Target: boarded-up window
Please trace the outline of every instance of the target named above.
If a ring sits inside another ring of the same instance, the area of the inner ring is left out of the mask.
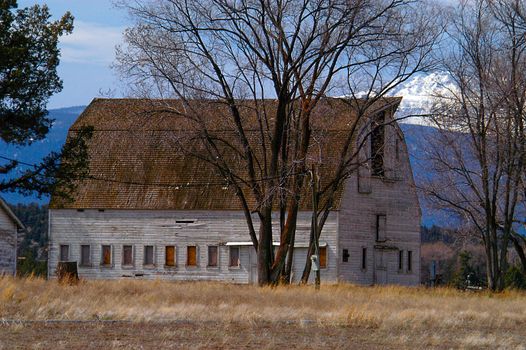
[[[374,176],[384,176],[384,160],[385,138],[385,125],[384,127],[385,118],[384,113],[380,113],[380,114],[376,116],[372,124],[371,135],[371,174]]]
[[[175,266],[175,246],[166,246],[165,251],[165,265],[168,266]]]
[[[239,258],[240,254],[240,249],[239,247],[231,246],[230,249],[230,255],[229,266],[232,267],[236,267],[240,266],[240,262]]]
[[[412,251],[407,251],[407,270],[408,272],[412,271]]]
[[[195,246],[188,246],[187,249],[187,266],[197,266],[197,247]]]
[[[60,245],[60,261],[68,261],[69,259],[69,245]]]
[[[327,247],[319,247],[319,256],[320,268],[326,268],[327,266]]]
[[[110,266],[112,263],[112,250],[110,245],[103,245],[102,248],[101,264],[106,266]]]
[[[366,247],[362,247],[362,255],[361,268],[365,270],[367,266],[367,249]]]
[[[375,227],[376,240],[377,242],[381,242],[386,240],[386,215],[376,215],[376,229]]]
[[[401,270],[403,269],[403,250],[401,250],[399,251],[398,264],[398,269]]]
[[[217,267],[218,265],[218,247],[216,246],[209,246],[208,249],[208,266],[213,267]]]
[[[127,266],[132,266],[133,264],[133,247],[130,245],[125,245],[123,246],[122,261],[122,265]]]
[[[89,266],[91,263],[91,258],[90,245],[81,245],[81,258],[80,265],[85,266]]]
[[[154,246],[145,246],[144,249],[144,265],[154,265],[155,261],[154,260]]]
[[[349,257],[350,257],[348,249],[343,249],[342,256],[342,260],[343,262],[347,262],[349,261]]]

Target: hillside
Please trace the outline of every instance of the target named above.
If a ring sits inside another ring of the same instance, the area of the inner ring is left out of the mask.
[[[60,150],[66,139],[67,133],[69,128],[86,107],[84,106],[75,106],[71,107],[50,110],[49,115],[54,121],[53,125],[49,133],[45,139],[35,142],[29,146],[23,147],[15,147],[4,143],[0,141],[0,155],[15,159],[25,163],[36,164],[44,157],[51,152]],[[12,204],[38,202],[36,203],[45,204],[50,200],[46,197],[40,198],[33,196],[26,197],[15,193],[5,193],[1,195],[6,201]],[[18,168],[23,171],[23,165]]]

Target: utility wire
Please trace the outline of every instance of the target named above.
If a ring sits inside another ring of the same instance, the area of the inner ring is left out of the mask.
[[[0,155],[0,159],[2,159],[15,162],[19,164],[25,165],[27,166],[36,167],[37,165],[38,164],[33,164],[17,160],[18,159],[11,158],[4,156]]]
[[[224,187],[229,186],[229,181],[219,182],[192,182],[170,183],[150,183],[134,181],[111,179],[97,176],[93,175],[88,175],[81,178],[86,179],[104,182],[117,183],[140,186],[148,187],[149,186],[159,187],[176,188],[203,187],[216,186],[220,186]],[[263,182],[271,180],[277,180],[290,177],[302,175],[307,175],[308,172],[300,172],[288,174],[284,176],[266,177],[254,180],[254,182]],[[37,167],[37,164],[33,164],[17,160],[16,159],[0,155],[0,159],[17,162],[20,164],[33,167]]]

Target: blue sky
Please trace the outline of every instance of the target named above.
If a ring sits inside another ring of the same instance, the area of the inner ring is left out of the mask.
[[[30,6],[36,4],[47,4],[54,18],[58,18],[69,10],[75,17],[73,34],[61,38],[60,46],[62,55],[58,72],[64,83],[64,87],[62,91],[51,98],[48,105],[49,109],[81,105],[87,105],[93,98],[103,96],[109,93],[112,98],[121,96],[119,80],[110,67],[114,59],[115,46],[121,42],[122,33],[129,23],[126,13],[114,7],[111,1],[105,0],[47,0],[43,1],[27,0],[18,0],[19,8]]]
[[[123,90],[118,78],[110,67],[114,60],[115,48],[122,40],[122,33],[131,22],[123,10],[114,7],[112,0],[18,0],[19,7],[25,7],[37,4],[47,4],[53,17],[58,18],[69,10],[75,17],[73,34],[61,38],[60,46],[62,55],[58,72],[64,83],[63,91],[50,98],[48,109],[82,105],[87,105],[93,98],[102,96],[113,97],[121,97]],[[438,0],[444,3],[454,4],[459,0]]]

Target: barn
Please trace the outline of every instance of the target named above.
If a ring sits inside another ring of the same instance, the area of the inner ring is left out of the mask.
[[[0,198],[0,275],[16,275],[17,244],[19,231],[23,230],[24,226],[2,198]]]
[[[77,261],[80,278],[92,279],[144,278],[178,280],[210,280],[252,284],[257,281],[256,254],[248,234],[245,217],[238,199],[228,185],[218,186],[221,178],[204,162],[179,152],[172,142],[187,131],[188,125],[169,117],[150,100],[134,99],[94,99],[70,129],[71,136],[84,126],[91,126],[94,132],[88,150],[90,155],[89,176],[80,182],[70,198],[52,197],[49,213],[49,277],[54,278],[58,261]],[[367,133],[365,152],[367,162],[347,179],[339,192],[320,238],[321,279],[326,282],[344,281],[368,285],[375,284],[416,285],[420,283],[420,211],[404,137],[393,118],[401,98],[385,98],[370,114],[370,118],[380,116],[385,121],[377,133]],[[330,132],[319,138],[316,152],[334,157],[331,147],[340,142],[353,115],[352,107],[338,99],[327,98],[319,104],[315,113],[318,126],[327,126]],[[298,218],[292,276],[296,281],[300,278],[307,255],[310,231],[311,210],[308,204],[301,204]],[[211,120],[218,113],[215,108],[201,111],[210,115]],[[163,101],[163,105],[178,104],[177,100]],[[229,132],[223,124],[218,132]],[[331,162],[327,162],[326,171],[330,171]],[[380,154],[380,158],[367,156],[371,154]],[[276,235],[274,241],[277,246],[280,238]]]

